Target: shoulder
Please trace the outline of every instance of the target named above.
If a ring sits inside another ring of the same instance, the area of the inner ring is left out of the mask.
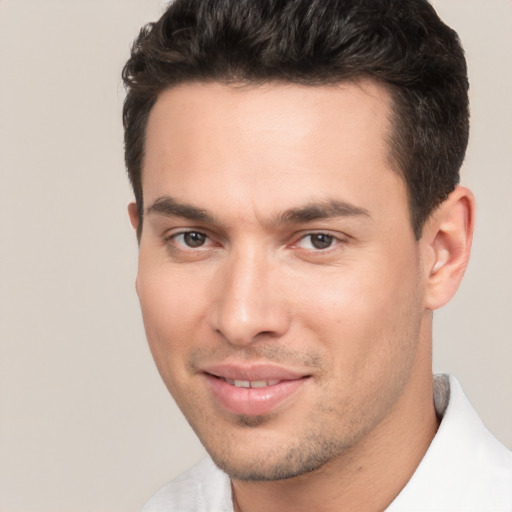
[[[454,377],[436,376],[437,395],[435,399],[437,412],[442,418],[438,431],[422,461],[410,481],[387,510],[391,512],[428,511],[450,512],[457,510],[468,512],[479,512],[486,510],[496,512],[512,512],[512,453],[489,432],[480,419]]]
[[[488,475],[493,481],[492,487],[495,487],[497,481],[503,480],[507,485],[507,493],[512,498],[510,491],[512,484],[512,453],[487,429],[470,403],[456,378],[449,376],[450,392],[449,404],[439,430],[444,439],[443,440],[460,460],[470,462],[473,469],[483,479],[484,475]],[[466,459],[469,451],[470,459]]]
[[[217,467],[209,457],[202,460],[193,467],[164,486],[146,503],[141,512],[169,512],[173,511],[188,512],[232,512],[231,487],[229,477]]]

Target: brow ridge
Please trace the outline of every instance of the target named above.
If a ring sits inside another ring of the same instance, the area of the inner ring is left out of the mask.
[[[289,209],[279,213],[271,223],[275,225],[299,223],[308,223],[313,221],[338,217],[353,217],[357,216],[370,217],[370,213],[366,209],[341,200],[332,199],[316,202],[312,202],[302,206]],[[161,196],[154,201],[146,210],[146,214],[156,213],[164,216],[185,218],[189,220],[210,223],[216,223],[215,216],[208,210],[185,203],[179,202],[170,196]]]
[[[171,217],[181,217],[189,220],[213,223],[215,219],[212,213],[205,209],[199,208],[189,204],[179,202],[170,196],[163,196],[156,199],[146,210],[146,214],[154,213]]]
[[[277,216],[276,223],[280,224],[293,223],[304,223],[336,217],[357,217],[355,216],[371,217],[369,211],[363,208],[344,201],[334,199],[331,199],[319,202],[313,202],[297,208],[292,208],[281,213]]]

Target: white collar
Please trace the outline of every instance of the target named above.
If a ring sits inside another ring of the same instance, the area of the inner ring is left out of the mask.
[[[426,454],[408,483],[385,512],[512,512],[512,454],[487,430],[464,394],[460,385],[455,377],[437,374],[434,378],[434,397],[437,415],[443,417],[439,428]]]

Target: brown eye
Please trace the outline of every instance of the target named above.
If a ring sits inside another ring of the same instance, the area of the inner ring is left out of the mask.
[[[319,233],[315,234],[308,235],[309,239],[310,237],[310,242],[313,248],[320,250],[329,248],[332,245],[334,238],[333,236],[323,233]]]
[[[183,243],[187,246],[191,248],[195,248],[203,246],[205,244],[207,237],[204,233],[196,232],[190,231],[192,232],[187,232],[182,234],[183,239]]]

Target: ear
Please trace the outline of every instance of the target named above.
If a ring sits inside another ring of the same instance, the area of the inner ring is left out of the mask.
[[[475,203],[473,194],[467,188],[458,186],[436,210],[427,221],[424,228],[421,240],[426,250],[424,259],[425,267],[425,308],[432,310],[437,309],[444,305],[455,295],[463,276],[469,260],[474,226]]]
[[[139,222],[138,208],[135,202],[131,202],[128,206],[128,211],[130,222],[134,230],[136,231],[138,230]]]

